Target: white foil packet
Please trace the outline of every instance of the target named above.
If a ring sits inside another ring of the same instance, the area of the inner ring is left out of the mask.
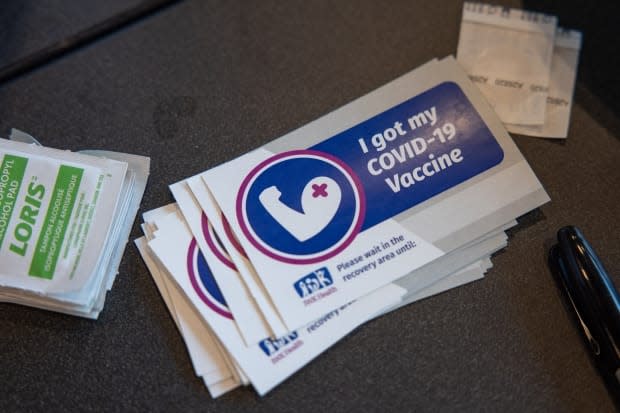
[[[545,110],[548,93],[551,64],[557,21],[557,17],[535,12],[470,2],[465,2],[463,9],[463,15],[457,52],[457,59],[473,81],[480,89],[500,118],[505,123],[525,125],[541,125],[545,123]]]
[[[555,45],[553,54],[549,87],[549,94],[546,101],[545,121],[544,125],[525,125],[505,124],[509,132],[536,137],[555,138],[566,138],[568,134],[569,123],[575,84],[580,50],[582,41],[582,34],[578,31],[558,28],[555,39]]]

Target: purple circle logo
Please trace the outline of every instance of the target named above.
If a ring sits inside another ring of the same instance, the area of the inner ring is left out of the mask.
[[[351,243],[359,232],[365,216],[365,198],[361,183],[351,168],[339,159],[329,154],[313,150],[295,150],[275,155],[256,166],[242,182],[236,201],[236,215],[244,236],[263,254],[280,261],[295,264],[307,264],[319,262],[337,255]]]

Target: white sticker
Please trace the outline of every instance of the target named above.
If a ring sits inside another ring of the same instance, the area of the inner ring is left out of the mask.
[[[209,388],[221,381],[231,381],[230,386],[226,386],[228,391],[240,386],[240,382],[234,378],[226,362],[225,358],[221,353],[210,332],[193,307],[185,298],[172,289],[178,287],[168,284],[157,264],[150,255],[146,240],[143,236],[135,241],[136,245],[152,276],[162,296],[182,335],[187,347],[194,369],[198,375],[205,378],[205,383]],[[223,391],[216,391],[217,395],[212,393],[213,397],[221,395]]]
[[[258,393],[263,395],[355,328],[385,308],[393,305],[398,302],[405,291],[397,286],[389,285],[349,305],[333,310],[306,326],[277,339],[268,338],[251,347],[246,347],[232,319],[223,315],[227,308],[215,282],[208,282],[209,274],[199,272],[205,269],[199,262],[199,253],[195,241],[185,223],[179,220],[179,224],[169,233],[165,233],[160,229],[155,238],[148,244],[193,304],[199,311],[223,344],[249,378]],[[192,279],[202,278],[206,294],[200,295],[192,285]],[[205,303],[205,295],[209,301]]]
[[[285,325],[269,296],[265,288],[238,239],[204,183],[200,177],[196,176],[188,179],[187,182],[192,192],[207,216],[211,217],[210,221],[216,233],[221,235],[219,237],[223,244],[238,272],[245,286],[248,288],[258,307],[268,323],[275,338],[283,335],[290,331]]]
[[[442,255],[440,250],[390,219],[359,233],[361,218],[353,218],[349,223],[334,214],[343,201],[340,186],[334,179],[318,176],[301,185],[302,191],[299,195],[302,213],[292,208],[280,199],[280,189],[269,185],[256,196],[256,201],[275,222],[275,238],[287,233],[297,240],[303,250],[308,240],[324,230],[333,230],[336,221],[339,239],[335,243],[330,239],[326,240],[327,248],[323,249],[310,245],[318,252],[297,254],[275,249],[267,243],[261,244],[252,241],[239,220],[238,195],[230,188],[241,188],[244,181],[255,167],[272,158],[274,154],[260,148],[219,167],[204,172],[201,176],[213,194],[229,224],[259,276],[289,330],[295,329],[332,310],[395,280]],[[356,214],[361,215],[363,206],[358,203]],[[325,194],[314,197],[316,191]],[[290,176],[290,182],[294,182],[295,176]],[[252,217],[245,215],[250,222]],[[349,227],[341,229],[342,225]]]
[[[327,311],[420,268],[447,252],[470,242],[548,199],[538,181],[499,121],[453,59],[447,58],[424,66],[331,113],[260,148],[200,174],[217,203],[288,328],[292,329]]]
[[[246,345],[252,345],[273,334],[250,292],[243,282],[231,257],[213,226],[212,221],[203,211],[184,180],[170,186],[172,192],[186,221],[192,232],[218,285],[224,296]]]

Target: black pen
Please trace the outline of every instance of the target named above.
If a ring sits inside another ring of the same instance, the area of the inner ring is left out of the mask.
[[[558,230],[558,243],[551,248],[549,255],[549,264],[561,288],[565,294],[570,308],[574,311],[577,323],[584,337],[595,365],[606,384],[616,403],[620,403],[620,297],[601,262],[591,246],[579,229],[573,226],[567,226]]]

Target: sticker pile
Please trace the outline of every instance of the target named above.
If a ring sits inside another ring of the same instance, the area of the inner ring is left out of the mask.
[[[579,54],[582,38],[581,32],[557,27],[557,17],[530,11],[470,2],[466,2],[464,6],[457,55],[457,59],[494,108],[508,131],[519,134],[547,138],[567,138]]]
[[[32,137],[14,129],[9,140],[0,139],[0,301],[16,303],[79,316],[96,319],[103,308],[106,292],[112,287],[124,249],[144,191],[149,171],[150,158],[107,151],[83,151],[79,153],[43,147]]]
[[[169,186],[177,202],[143,214],[145,236],[135,241],[186,343],[197,374],[202,378],[214,398],[238,386],[251,384],[261,396],[361,324],[417,300],[483,277],[492,253],[506,246],[505,230],[516,224],[515,218],[549,201],[547,194],[486,100],[452,56],[441,60],[436,59],[370,93],[282,137],[237,158]]]

